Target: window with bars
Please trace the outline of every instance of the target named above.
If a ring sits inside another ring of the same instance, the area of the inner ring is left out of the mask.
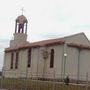
[[[11,52],[11,64],[10,69],[13,69],[13,64],[14,58],[14,54],[15,53]]]
[[[15,65],[15,69],[19,68],[18,67],[18,63],[19,57],[19,52],[17,50],[16,55]]]
[[[50,68],[53,68],[54,66],[54,49],[51,49],[50,60]]]
[[[29,48],[28,51],[28,58],[27,67],[31,67],[31,48]]]

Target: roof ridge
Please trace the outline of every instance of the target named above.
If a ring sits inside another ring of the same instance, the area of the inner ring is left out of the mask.
[[[82,32],[81,32],[79,33],[78,33],[71,35],[66,36],[58,38],[51,39],[47,39],[34,42],[29,43],[31,44],[43,42],[56,40],[60,40],[63,41],[65,37],[66,38],[74,36],[81,34],[82,34],[86,35]]]

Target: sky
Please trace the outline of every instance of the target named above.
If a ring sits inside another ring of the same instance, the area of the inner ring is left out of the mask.
[[[10,40],[13,39],[13,34],[15,30],[15,20],[18,16],[22,14],[22,13],[21,9],[24,8],[24,10],[23,14],[27,17],[28,23],[28,41],[33,42],[41,40],[49,39],[54,38],[59,38],[65,36],[82,32],[84,32],[90,41],[90,0],[2,0],[0,3],[0,70],[1,70],[3,66],[4,56],[4,48],[8,47],[9,45]]]

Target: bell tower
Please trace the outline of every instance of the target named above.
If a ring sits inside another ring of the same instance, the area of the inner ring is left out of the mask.
[[[27,42],[27,22],[28,24],[27,18],[23,15],[21,15],[17,17],[15,21],[15,29],[14,36],[14,40],[11,40],[10,43],[10,47],[11,47],[15,46],[13,47],[18,46],[22,45],[22,44]]]
[[[22,15],[18,17],[17,16],[15,28],[15,33],[22,33],[27,34],[27,20],[25,16],[23,15]]]

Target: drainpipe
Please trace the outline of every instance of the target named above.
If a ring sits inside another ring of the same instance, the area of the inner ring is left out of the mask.
[[[63,46],[62,53],[63,51],[62,56],[61,67],[61,80],[63,80],[63,65],[64,61],[63,63],[64,57],[64,44]]]
[[[62,59],[62,63],[61,68],[62,66],[61,71],[61,78],[64,79],[65,77],[65,73],[66,65],[67,53],[67,44],[65,43],[63,47],[63,54]]]
[[[80,55],[81,49],[78,49],[78,63],[77,68],[78,66],[77,75],[77,84],[80,78],[79,75],[80,77]]]
[[[65,79],[66,71],[66,65],[67,53],[64,53],[64,70],[63,75],[64,73],[64,77]]]
[[[38,70],[39,60],[39,53],[40,47],[38,47],[38,52],[37,63],[37,73],[36,74],[37,76],[36,76],[38,80]]]

